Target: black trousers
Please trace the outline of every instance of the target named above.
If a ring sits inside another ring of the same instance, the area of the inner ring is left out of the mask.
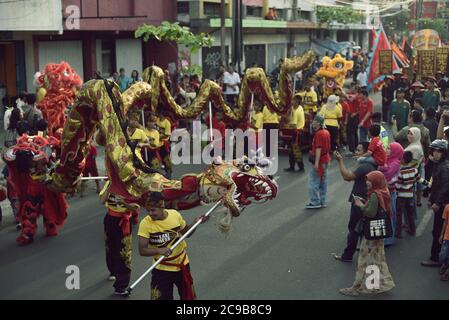
[[[151,300],[174,300],[173,294],[174,292],[174,286],[176,286],[180,297],[182,296],[183,283],[182,272],[180,271],[176,272],[153,269],[152,273],[151,288]],[[185,267],[190,271],[190,266],[188,265]]]
[[[388,122],[388,114],[390,107],[390,105],[388,104],[383,103],[382,106],[382,121],[384,122]]]
[[[279,124],[272,123],[268,123],[263,125],[263,129],[266,130],[266,138],[264,142],[265,152],[265,156],[270,157],[272,156],[272,151],[270,145],[272,139],[275,139],[274,134],[273,132],[273,138],[272,135],[272,129],[279,129]],[[278,150],[273,150],[273,153],[277,151]]]
[[[130,281],[131,269],[132,238],[132,234],[125,237],[122,232],[122,228],[119,224],[122,218],[113,217],[108,214],[105,215],[104,222],[105,241],[106,255],[106,262],[109,272],[117,278],[113,286],[117,290],[125,290],[128,286]],[[129,227],[132,228],[132,222]]]
[[[352,203],[351,206],[350,219],[348,225],[348,229],[349,231],[347,237],[347,245],[342,254],[342,259],[347,260],[352,260],[354,254],[356,250],[358,242],[362,235],[355,229],[361,219],[363,215],[361,209]]]
[[[358,123],[359,121],[358,116],[354,116],[356,117],[349,117],[348,124],[347,140],[348,146],[350,152],[355,152],[356,148],[358,144]]]
[[[444,210],[444,206],[442,205],[440,209],[435,213],[434,214],[434,220],[432,234],[433,238],[431,250],[431,255],[430,260],[438,262],[439,260],[439,254],[441,249],[441,245],[439,242],[439,240],[444,221],[442,217],[443,212]]]
[[[396,235],[399,236],[402,234],[402,228],[403,214],[405,214],[406,220],[408,224],[410,234],[415,234],[416,230],[414,215],[414,198],[404,198],[398,197],[396,205],[396,214],[397,218],[396,227]]]
[[[331,152],[337,150],[337,148],[339,145],[339,128],[335,126],[326,126],[326,129],[329,131],[331,140]]]

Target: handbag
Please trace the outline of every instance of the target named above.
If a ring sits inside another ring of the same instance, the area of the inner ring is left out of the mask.
[[[390,217],[386,211],[379,205],[378,212],[374,218],[363,217],[363,233],[364,237],[368,240],[377,240],[392,237],[393,233],[392,223]]]

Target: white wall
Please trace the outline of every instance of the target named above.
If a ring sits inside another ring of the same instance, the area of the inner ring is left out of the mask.
[[[61,0],[29,0],[25,1],[0,1],[0,30],[5,31],[62,31],[62,7]]]
[[[43,41],[39,43],[39,70],[43,70],[43,69],[47,63],[58,63],[62,61],[66,61],[76,70],[77,74],[83,78],[83,60],[82,41]]]
[[[134,69],[138,71],[140,76],[142,73],[143,64],[142,59],[142,47],[140,39],[116,39],[116,62],[117,72],[121,67],[125,68],[126,74],[127,76],[131,76],[131,73]]]

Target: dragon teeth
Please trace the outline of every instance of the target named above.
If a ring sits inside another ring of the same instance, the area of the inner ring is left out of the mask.
[[[260,182],[255,183],[255,186],[258,186],[264,183],[263,181],[258,181]]]
[[[269,187],[268,186],[268,183],[264,182],[263,182],[262,186],[265,188]]]
[[[239,178],[244,176],[245,175],[241,173],[240,175],[239,173],[237,177]]]

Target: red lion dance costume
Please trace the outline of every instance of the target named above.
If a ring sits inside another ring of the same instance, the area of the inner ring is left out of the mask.
[[[35,136],[29,137],[24,135],[18,139],[17,144],[9,149],[5,152],[4,159],[9,169],[8,181],[18,196],[19,202],[19,214],[18,218],[22,225],[21,235],[17,238],[17,242],[24,245],[32,242],[36,233],[37,227],[37,220],[40,214],[43,216],[47,236],[56,236],[59,228],[63,225],[67,216],[67,204],[62,193],[57,193],[50,191],[42,181],[52,166],[56,162],[54,148],[59,148],[59,141],[53,137],[46,138],[39,136]]]
[[[65,109],[74,102],[75,92],[75,88],[82,86],[82,80],[65,60],[58,64],[54,63],[47,64],[42,73],[35,74],[35,84],[39,87],[46,89],[46,94],[42,101],[39,102],[38,107],[42,112],[44,118],[48,123],[48,127],[47,134],[50,136],[58,136],[56,133],[58,129],[62,129],[66,121]]]

